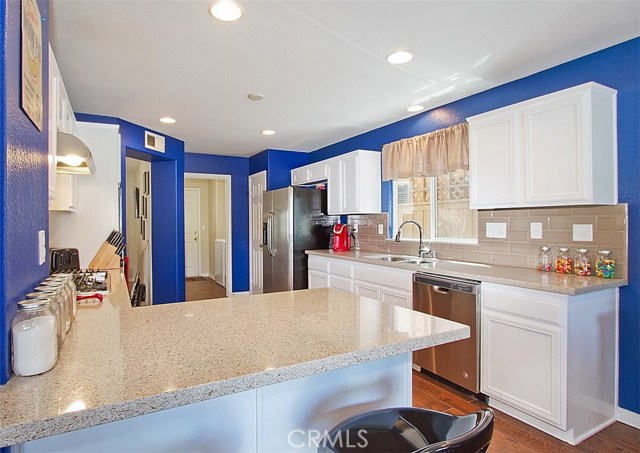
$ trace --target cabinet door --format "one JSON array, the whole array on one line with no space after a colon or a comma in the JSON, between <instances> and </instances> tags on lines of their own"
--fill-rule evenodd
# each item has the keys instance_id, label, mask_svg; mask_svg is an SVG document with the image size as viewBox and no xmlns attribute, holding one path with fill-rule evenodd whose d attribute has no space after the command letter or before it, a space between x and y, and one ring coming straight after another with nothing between
<instances>
[{"instance_id":1,"label":"cabinet door","mask_svg":"<svg viewBox=\"0 0 640 453\"><path fill-rule=\"evenodd\" d=\"M359 198L364 195L360 193L358 181L359 176L358 167L358 158L357 154L352 154L341 159L342 201L342 212L347 213L355 213L360 212L359 205Z\"/></svg>"},{"instance_id":2,"label":"cabinet door","mask_svg":"<svg viewBox=\"0 0 640 453\"><path fill-rule=\"evenodd\" d=\"M329 161L327 165L327 179L328 183L327 192L328 214L339 214L343 213L342 197L342 193L344 189L343 182L341 176L341 165L339 159Z\"/></svg>"},{"instance_id":3,"label":"cabinet door","mask_svg":"<svg viewBox=\"0 0 640 453\"><path fill-rule=\"evenodd\" d=\"M383 302L399 306L405 308L412 308L413 304L412 299L412 293L410 292L389 288L384 287L380 287L380 300Z\"/></svg>"},{"instance_id":4,"label":"cabinet door","mask_svg":"<svg viewBox=\"0 0 640 453\"><path fill-rule=\"evenodd\" d=\"M329 279L328 274L321 272L309 270L308 275L308 283L309 289L321 288L325 288L329 287Z\"/></svg>"},{"instance_id":5,"label":"cabinet door","mask_svg":"<svg viewBox=\"0 0 640 453\"><path fill-rule=\"evenodd\" d=\"M302 167L297 169L293 169L291 172L291 182L293 186L306 183L308 180L308 171L307 167Z\"/></svg>"},{"instance_id":6,"label":"cabinet door","mask_svg":"<svg viewBox=\"0 0 640 453\"><path fill-rule=\"evenodd\" d=\"M337 276L335 275L331 275L329 281L329 287L342 290L353 293L354 289L353 280L349 278Z\"/></svg>"},{"instance_id":7,"label":"cabinet door","mask_svg":"<svg viewBox=\"0 0 640 453\"><path fill-rule=\"evenodd\" d=\"M57 115L58 97L58 79L61 77L50 46L49 47L49 78L48 82L49 92L48 119L48 191L49 207L52 207L55 199L56 183L56 163L57 141L58 119Z\"/></svg>"},{"instance_id":8,"label":"cabinet door","mask_svg":"<svg viewBox=\"0 0 640 453\"><path fill-rule=\"evenodd\" d=\"M553 205L582 204L590 201L590 195L587 191L587 184L591 177L588 171L591 160L589 145L590 128L587 120L589 113L586 99L580 94L568 96L555 100L547 100L533 105L523 111L523 122L525 175L524 200L527 205Z\"/></svg>"},{"instance_id":9,"label":"cabinet door","mask_svg":"<svg viewBox=\"0 0 640 453\"><path fill-rule=\"evenodd\" d=\"M308 182L316 182L328 179L327 178L327 164L323 162L319 162L308 166Z\"/></svg>"},{"instance_id":10,"label":"cabinet door","mask_svg":"<svg viewBox=\"0 0 640 453\"><path fill-rule=\"evenodd\" d=\"M56 196L49 210L58 211L77 211L78 203L77 175L63 174L56 174Z\"/></svg>"},{"instance_id":11,"label":"cabinet door","mask_svg":"<svg viewBox=\"0 0 640 453\"><path fill-rule=\"evenodd\" d=\"M506 314L484 309L482 313L481 352L481 389L483 393L562 429L566 427L565 404L565 395L563 389L563 356L563 335L560 327Z\"/></svg>"},{"instance_id":12,"label":"cabinet door","mask_svg":"<svg viewBox=\"0 0 640 453\"><path fill-rule=\"evenodd\" d=\"M380 293L379 288L375 285L369 283L365 283L356 281L355 284L355 293L360 296L367 297L379 301L380 299Z\"/></svg>"},{"instance_id":13,"label":"cabinet door","mask_svg":"<svg viewBox=\"0 0 640 453\"><path fill-rule=\"evenodd\" d=\"M518 139L519 129L517 112L509 111L469 121L469 138L470 142L469 159L470 208L479 208L512 207L518 205L519 194L518 185L521 175L519 158L520 148Z\"/></svg>"}]
</instances>

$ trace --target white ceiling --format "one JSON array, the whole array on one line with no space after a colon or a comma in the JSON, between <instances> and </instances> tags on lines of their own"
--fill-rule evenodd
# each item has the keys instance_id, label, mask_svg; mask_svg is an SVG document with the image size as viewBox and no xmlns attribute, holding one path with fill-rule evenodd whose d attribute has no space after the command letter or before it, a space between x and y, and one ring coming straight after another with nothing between
<instances>
[{"instance_id":1,"label":"white ceiling","mask_svg":"<svg viewBox=\"0 0 640 453\"><path fill-rule=\"evenodd\" d=\"M183 140L187 152L249 156L268 148L310 151L410 116L405 107L418 102L429 109L531 74L640 35L640 1L493 1L471 0L447 1L275 1L241 1L245 14L238 22L226 23L215 20L207 12L209 0L51 0L51 40L74 111L119 117ZM415 59L403 66L392 66L385 61L387 54L399 49L412 50ZM265 95L262 101L252 102L245 96L253 91ZM170 115L178 120L175 125L163 125L158 118ZM262 129L277 130L274 136L260 135Z\"/></svg>"}]
</instances>

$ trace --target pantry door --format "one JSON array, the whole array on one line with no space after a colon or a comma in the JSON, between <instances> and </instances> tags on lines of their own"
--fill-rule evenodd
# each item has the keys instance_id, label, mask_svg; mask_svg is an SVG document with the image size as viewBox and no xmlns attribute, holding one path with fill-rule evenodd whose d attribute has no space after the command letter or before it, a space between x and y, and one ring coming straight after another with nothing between
<instances>
[{"instance_id":1,"label":"pantry door","mask_svg":"<svg viewBox=\"0 0 640 453\"><path fill-rule=\"evenodd\" d=\"M200 189L184 188L184 210L185 232L185 277L198 277L200 274L200 247L199 236L200 214Z\"/></svg>"}]
</instances>

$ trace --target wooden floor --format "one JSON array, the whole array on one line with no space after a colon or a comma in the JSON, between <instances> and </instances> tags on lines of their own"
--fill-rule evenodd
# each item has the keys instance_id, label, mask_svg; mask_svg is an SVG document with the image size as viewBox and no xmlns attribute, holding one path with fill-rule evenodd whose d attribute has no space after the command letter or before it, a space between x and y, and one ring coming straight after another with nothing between
<instances>
[{"instance_id":1,"label":"wooden floor","mask_svg":"<svg viewBox=\"0 0 640 453\"><path fill-rule=\"evenodd\" d=\"M194 278L186 278L186 301L213 299L226 297L226 288L216 283L213 279L206 277L198 277Z\"/></svg>"},{"instance_id":2,"label":"wooden floor","mask_svg":"<svg viewBox=\"0 0 640 453\"><path fill-rule=\"evenodd\" d=\"M640 431L627 425L617 422L577 445L572 446L525 424L501 412L494 410L496 414L493 437L488 453L500 453L583 452L595 453L624 452L640 452ZM486 406L486 405L472 397L443 384L421 373L413 371L413 406L427 408L456 415L468 414Z\"/></svg>"}]
</instances>

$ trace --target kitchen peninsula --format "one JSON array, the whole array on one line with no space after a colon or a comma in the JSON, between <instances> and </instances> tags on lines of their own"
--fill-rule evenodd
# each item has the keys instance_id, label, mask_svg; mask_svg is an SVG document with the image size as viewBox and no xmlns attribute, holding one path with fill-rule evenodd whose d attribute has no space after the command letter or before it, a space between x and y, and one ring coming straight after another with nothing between
<instances>
[{"instance_id":1,"label":"kitchen peninsula","mask_svg":"<svg viewBox=\"0 0 640 453\"><path fill-rule=\"evenodd\" d=\"M173 448L182 450L279 451L310 443L307 437L313 430L323 431L352 414L384 406L411 405L411 351L468 337L470 331L466 326L332 289L319 289L145 307L131 308L122 275L112 274L112 292L100 306L81 308L64 344L56 368L36 377L15 377L0 389L0 446L22 443L22 451L63 450L68 451L149 450Z\"/></svg>"}]
</instances>

